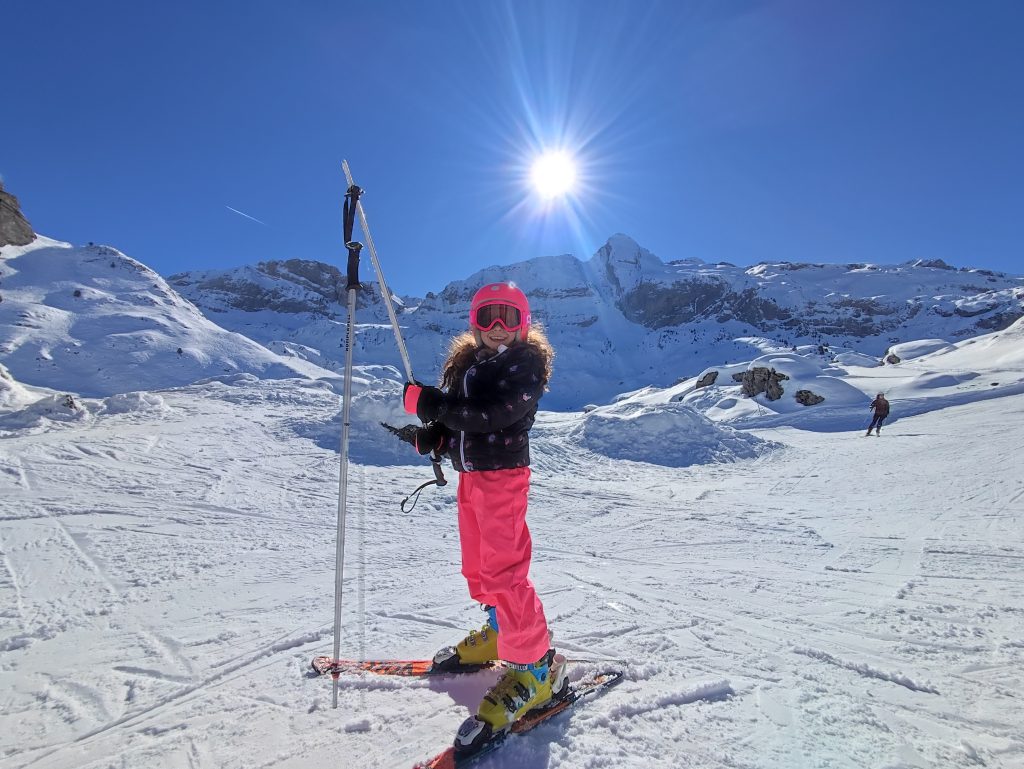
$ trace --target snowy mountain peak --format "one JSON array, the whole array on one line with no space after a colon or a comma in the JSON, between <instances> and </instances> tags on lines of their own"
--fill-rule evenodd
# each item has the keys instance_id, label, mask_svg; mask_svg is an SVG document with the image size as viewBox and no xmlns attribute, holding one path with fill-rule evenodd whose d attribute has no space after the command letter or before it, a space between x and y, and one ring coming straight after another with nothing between
<instances>
[{"instance_id":1,"label":"snowy mountain peak","mask_svg":"<svg viewBox=\"0 0 1024 769\"><path fill-rule=\"evenodd\" d=\"M665 265L661 260L628 236L620 233L612 236L591 258L590 265L596 274L607 283L615 297L621 297L633 290L648 276L658 275L663 270Z\"/></svg>"}]
</instances>

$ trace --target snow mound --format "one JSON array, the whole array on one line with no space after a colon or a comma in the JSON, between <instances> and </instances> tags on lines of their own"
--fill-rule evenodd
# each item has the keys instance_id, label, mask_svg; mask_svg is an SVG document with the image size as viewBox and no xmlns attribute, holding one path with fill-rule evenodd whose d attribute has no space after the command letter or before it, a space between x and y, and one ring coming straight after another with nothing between
<instances>
[{"instance_id":1,"label":"snow mound","mask_svg":"<svg viewBox=\"0 0 1024 769\"><path fill-rule=\"evenodd\" d=\"M793 353L765 355L749 363L749 369L760 367L770 368L790 378L781 383L784 394L780 399L771 402L763 395L757 396L758 403L763 407L777 413L791 413L814 407L807 407L796 401L795 394L801 390L808 390L816 395L822 396L830 407L857 405L863 404L865 396L862 391L838 377L826 374L821 363L815 360Z\"/></svg>"},{"instance_id":2,"label":"snow mound","mask_svg":"<svg viewBox=\"0 0 1024 769\"><path fill-rule=\"evenodd\" d=\"M93 416L86 404L69 394L52 393L43 396L19 410L0 414L0 436L8 437L17 432L30 434L47 431L60 424L74 425L91 421Z\"/></svg>"},{"instance_id":3,"label":"snow mound","mask_svg":"<svg viewBox=\"0 0 1024 769\"><path fill-rule=\"evenodd\" d=\"M797 353L773 353L756 358L748 364L747 370L752 370L759 367L769 368L785 374L794 380L814 378L822 373L822 366L817 362ZM792 386L784 382L784 389L789 390Z\"/></svg>"},{"instance_id":4,"label":"snow mound","mask_svg":"<svg viewBox=\"0 0 1024 769\"><path fill-rule=\"evenodd\" d=\"M953 345L946 341L941 339L925 339L893 345L888 352L895 355L902 361L911 360L937 352L956 349Z\"/></svg>"},{"instance_id":5,"label":"snow mound","mask_svg":"<svg viewBox=\"0 0 1024 769\"><path fill-rule=\"evenodd\" d=\"M989 369L1018 369L1024 366L1024 318L1021 318L1004 330L968 339L942 350L928 358L928 364L935 367L954 368Z\"/></svg>"},{"instance_id":6,"label":"snow mound","mask_svg":"<svg viewBox=\"0 0 1024 769\"><path fill-rule=\"evenodd\" d=\"M616 459L625 459L672 467L685 467L693 465L726 462L755 458L772 445L762 439L716 424L693 409L681 403L651 404L628 402L596 409L583 416L580 424L570 432L570 437L586 449Z\"/></svg>"},{"instance_id":7,"label":"snow mound","mask_svg":"<svg viewBox=\"0 0 1024 769\"><path fill-rule=\"evenodd\" d=\"M164 398L157 394L146 392L132 392L112 396L103 400L103 409L105 414L163 414L170 413L170 409L166 404Z\"/></svg>"}]
</instances>

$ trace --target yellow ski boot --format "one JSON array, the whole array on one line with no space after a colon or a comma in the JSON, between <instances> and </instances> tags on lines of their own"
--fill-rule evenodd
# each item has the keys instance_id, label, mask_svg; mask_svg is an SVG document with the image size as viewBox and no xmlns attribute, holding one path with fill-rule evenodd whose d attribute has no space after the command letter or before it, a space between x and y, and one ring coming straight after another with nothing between
<instances>
[{"instance_id":1,"label":"yellow ski boot","mask_svg":"<svg viewBox=\"0 0 1024 769\"><path fill-rule=\"evenodd\" d=\"M488 613L488 620L479 631L471 630L467 636L455 646L444 647L435 654L433 659L434 669L441 672L463 672L480 668L498 660L497 638L498 634L495 606L483 607Z\"/></svg>"},{"instance_id":2,"label":"yellow ski boot","mask_svg":"<svg viewBox=\"0 0 1024 769\"><path fill-rule=\"evenodd\" d=\"M510 729L515 722L531 711L542 708L565 695L568 690L566 659L550 650L543 658L535 663L524 665L505 662L506 672L485 695L476 715L466 720L460 728L455 741L456 751L472 752L493 735Z\"/></svg>"}]
</instances>

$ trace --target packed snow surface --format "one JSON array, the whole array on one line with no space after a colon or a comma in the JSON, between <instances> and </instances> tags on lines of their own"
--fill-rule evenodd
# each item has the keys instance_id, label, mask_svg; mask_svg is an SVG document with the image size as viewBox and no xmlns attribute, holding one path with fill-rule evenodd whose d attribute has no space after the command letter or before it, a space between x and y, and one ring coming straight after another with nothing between
<instances>
[{"instance_id":1,"label":"packed snow surface","mask_svg":"<svg viewBox=\"0 0 1024 769\"><path fill-rule=\"evenodd\" d=\"M608 457L609 438L581 445L578 432L596 415L542 413L533 435L534 475L530 519L535 541L532 577L540 591L558 648L576 659L574 678L611 666L625 669L627 681L603 698L508 745L480 768L561 767L1021 767L1024 759L1024 466L1014 425L1024 420L1024 393L990 397L980 388L961 406L955 392L917 391L929 407L884 427L880 438L862 438L860 428L837 432L780 425L745 432L757 455L681 466ZM331 650L338 455L326 437L337 424L338 398L334 383L231 376L188 387L80 402L74 419L35 414L31 426L6 431L0 443L0 550L2 554L0 637L0 751L5 768L196 767L408 767L443 748L495 675L413 680L354 674L341 677L339 710L330 708L331 680L306 677L309 658ZM453 484L426 493L411 515L398 510L399 501L431 472L407 453L399 464L357 461L350 466L342 651L345 657L424 657L482 622L459 573ZM640 395L666 444L714 432L661 390ZM373 444L371 417L388 407L364 402L352 442Z\"/></svg>"}]
</instances>

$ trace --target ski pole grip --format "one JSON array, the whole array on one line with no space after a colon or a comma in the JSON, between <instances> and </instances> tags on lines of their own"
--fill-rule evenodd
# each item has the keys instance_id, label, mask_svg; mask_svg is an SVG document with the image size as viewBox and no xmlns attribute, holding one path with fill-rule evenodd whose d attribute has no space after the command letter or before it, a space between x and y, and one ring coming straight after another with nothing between
<instances>
[{"instance_id":1,"label":"ski pole grip","mask_svg":"<svg viewBox=\"0 0 1024 769\"><path fill-rule=\"evenodd\" d=\"M360 286L358 272L360 251L363 245L353 239L354 225L362 189L352 183L346 192L343 210L343 230L345 245L348 251L347 272L347 290L358 290Z\"/></svg>"},{"instance_id":2,"label":"ski pole grip","mask_svg":"<svg viewBox=\"0 0 1024 769\"><path fill-rule=\"evenodd\" d=\"M359 257L362 246L360 242L347 242L346 247L348 250L347 273L347 291L360 288L358 271L359 269Z\"/></svg>"},{"instance_id":3,"label":"ski pole grip","mask_svg":"<svg viewBox=\"0 0 1024 769\"><path fill-rule=\"evenodd\" d=\"M435 451L431 456L432 466L436 481L436 483L439 487L447 485L447 481L444 476L441 465L441 455Z\"/></svg>"}]
</instances>

